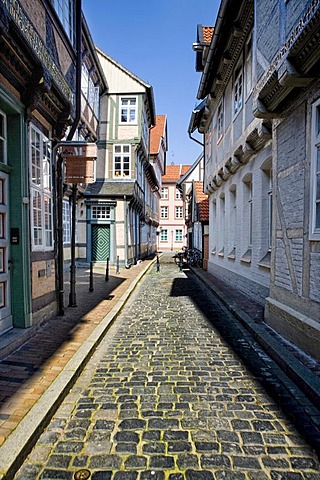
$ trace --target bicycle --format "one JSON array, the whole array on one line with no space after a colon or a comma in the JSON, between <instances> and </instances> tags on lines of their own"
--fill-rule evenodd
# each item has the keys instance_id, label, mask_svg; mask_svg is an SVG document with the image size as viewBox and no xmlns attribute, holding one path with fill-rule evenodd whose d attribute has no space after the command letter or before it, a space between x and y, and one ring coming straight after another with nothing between
<instances>
[{"instance_id":1,"label":"bicycle","mask_svg":"<svg viewBox=\"0 0 320 480\"><path fill-rule=\"evenodd\" d=\"M195 249L189 249L187 253L187 262L189 266L193 266L202 267L202 259L201 252Z\"/></svg>"}]
</instances>

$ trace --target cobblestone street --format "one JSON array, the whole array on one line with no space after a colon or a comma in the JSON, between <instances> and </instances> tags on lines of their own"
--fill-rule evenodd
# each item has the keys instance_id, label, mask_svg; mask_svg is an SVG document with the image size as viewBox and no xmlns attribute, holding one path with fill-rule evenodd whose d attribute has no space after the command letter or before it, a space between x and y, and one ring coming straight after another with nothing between
<instances>
[{"instance_id":1,"label":"cobblestone street","mask_svg":"<svg viewBox=\"0 0 320 480\"><path fill-rule=\"evenodd\" d=\"M320 480L319 460L316 454L296 429L259 381L262 372L269 376L271 362L263 351L251 341L240 325L235 324L232 315L204 291L193 275L187 270L180 272L175 264L163 264L158 274L154 265L139 285L106 335L72 390L60 407L16 476L14 480L84 480L183 480ZM233 339L256 369L250 370L222 337L217 328L218 324L223 324L228 337Z\"/></svg>"}]
</instances>

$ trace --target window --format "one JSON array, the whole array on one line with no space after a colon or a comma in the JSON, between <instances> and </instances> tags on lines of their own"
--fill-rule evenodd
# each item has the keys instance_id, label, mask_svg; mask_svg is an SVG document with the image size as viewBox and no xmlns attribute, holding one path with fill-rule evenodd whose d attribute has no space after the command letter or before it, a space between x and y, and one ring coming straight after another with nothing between
<instances>
[{"instance_id":1,"label":"window","mask_svg":"<svg viewBox=\"0 0 320 480\"><path fill-rule=\"evenodd\" d=\"M241 67L236 71L235 75L234 90L234 115L235 115L242 109L243 101L243 78L242 67Z\"/></svg>"},{"instance_id":2,"label":"window","mask_svg":"<svg viewBox=\"0 0 320 480\"><path fill-rule=\"evenodd\" d=\"M179 230L175 230L175 241L178 242L182 242L183 237L183 233L182 229L177 229Z\"/></svg>"},{"instance_id":3,"label":"window","mask_svg":"<svg viewBox=\"0 0 320 480\"><path fill-rule=\"evenodd\" d=\"M252 248L253 234L253 208L252 189L252 182L248 183L248 194L249 192L248 201L248 211L249 229L249 243L249 248Z\"/></svg>"},{"instance_id":4,"label":"window","mask_svg":"<svg viewBox=\"0 0 320 480\"><path fill-rule=\"evenodd\" d=\"M61 22L70 41L74 44L74 6L75 2L72 0L50 0Z\"/></svg>"},{"instance_id":5,"label":"window","mask_svg":"<svg viewBox=\"0 0 320 480\"><path fill-rule=\"evenodd\" d=\"M99 113L99 87L95 87L94 83L90 77L89 71L86 65L83 62L82 67L81 90L87 101L93 110L97 117Z\"/></svg>"},{"instance_id":6,"label":"window","mask_svg":"<svg viewBox=\"0 0 320 480\"><path fill-rule=\"evenodd\" d=\"M310 238L316 240L320 240L320 99L312 106L312 140L311 181L312 182L311 189L311 219Z\"/></svg>"},{"instance_id":7,"label":"window","mask_svg":"<svg viewBox=\"0 0 320 480\"><path fill-rule=\"evenodd\" d=\"M91 218L94 220L110 220L111 218L111 211L110 206L102 205L92 205L91 210Z\"/></svg>"},{"instance_id":8,"label":"window","mask_svg":"<svg viewBox=\"0 0 320 480\"><path fill-rule=\"evenodd\" d=\"M269 173L269 178L268 199L268 251L271 251L272 243L272 217L273 213L272 200L273 195L272 178L272 170L270 170Z\"/></svg>"},{"instance_id":9,"label":"window","mask_svg":"<svg viewBox=\"0 0 320 480\"><path fill-rule=\"evenodd\" d=\"M69 201L65 200L63 200L63 243L70 243L71 241L71 221L70 206Z\"/></svg>"},{"instance_id":10,"label":"window","mask_svg":"<svg viewBox=\"0 0 320 480\"><path fill-rule=\"evenodd\" d=\"M34 250L51 250L53 247L52 196L51 156L51 143L35 126L31 124L30 129L30 161L31 193L31 215L32 237L32 246Z\"/></svg>"},{"instance_id":11,"label":"window","mask_svg":"<svg viewBox=\"0 0 320 480\"><path fill-rule=\"evenodd\" d=\"M168 199L168 188L166 187L162 187L161 190L161 198L164 199Z\"/></svg>"},{"instance_id":12,"label":"window","mask_svg":"<svg viewBox=\"0 0 320 480\"><path fill-rule=\"evenodd\" d=\"M182 193L177 187L176 190L176 199L182 199L183 195L182 197Z\"/></svg>"},{"instance_id":13,"label":"window","mask_svg":"<svg viewBox=\"0 0 320 480\"><path fill-rule=\"evenodd\" d=\"M124 97L120 99L121 105L121 123L136 123L137 121L137 101L136 97Z\"/></svg>"},{"instance_id":14,"label":"window","mask_svg":"<svg viewBox=\"0 0 320 480\"><path fill-rule=\"evenodd\" d=\"M245 91L247 98L250 94L252 89L252 37L249 37L251 38L247 41L245 55L245 67L246 87L246 93Z\"/></svg>"},{"instance_id":15,"label":"window","mask_svg":"<svg viewBox=\"0 0 320 480\"><path fill-rule=\"evenodd\" d=\"M217 119L217 130L218 140L220 139L223 133L224 117L224 110L223 101L221 101L218 108Z\"/></svg>"},{"instance_id":16,"label":"window","mask_svg":"<svg viewBox=\"0 0 320 480\"><path fill-rule=\"evenodd\" d=\"M175 216L178 220L179 219L183 218L183 208L182 206L179 206L175 207Z\"/></svg>"},{"instance_id":17,"label":"window","mask_svg":"<svg viewBox=\"0 0 320 480\"><path fill-rule=\"evenodd\" d=\"M168 218L168 207L166 206L162 206L161 209L161 218Z\"/></svg>"},{"instance_id":18,"label":"window","mask_svg":"<svg viewBox=\"0 0 320 480\"><path fill-rule=\"evenodd\" d=\"M130 166L131 150L130 145L114 145L114 177L130 177Z\"/></svg>"},{"instance_id":19,"label":"window","mask_svg":"<svg viewBox=\"0 0 320 480\"><path fill-rule=\"evenodd\" d=\"M162 229L160 235L160 240L163 241L168 241L168 231L166 229Z\"/></svg>"},{"instance_id":20,"label":"window","mask_svg":"<svg viewBox=\"0 0 320 480\"><path fill-rule=\"evenodd\" d=\"M6 116L0 110L0 162L6 164L7 162L7 152L6 154L7 143L6 136L7 138L6 129Z\"/></svg>"}]
</instances>

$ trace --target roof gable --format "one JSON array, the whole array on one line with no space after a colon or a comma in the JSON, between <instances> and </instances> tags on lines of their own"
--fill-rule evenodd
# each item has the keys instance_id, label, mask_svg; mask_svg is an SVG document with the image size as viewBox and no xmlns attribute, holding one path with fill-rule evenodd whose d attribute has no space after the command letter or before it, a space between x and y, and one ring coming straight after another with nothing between
<instances>
[{"instance_id":1,"label":"roof gable","mask_svg":"<svg viewBox=\"0 0 320 480\"><path fill-rule=\"evenodd\" d=\"M151 129L150 134L150 154L152 155L156 155L159 153L161 144L161 139L164 138L166 143L167 132L166 134L167 127L167 122L166 115L157 115L156 118L156 125ZM165 148L167 148L167 145L165 145Z\"/></svg>"}]
</instances>

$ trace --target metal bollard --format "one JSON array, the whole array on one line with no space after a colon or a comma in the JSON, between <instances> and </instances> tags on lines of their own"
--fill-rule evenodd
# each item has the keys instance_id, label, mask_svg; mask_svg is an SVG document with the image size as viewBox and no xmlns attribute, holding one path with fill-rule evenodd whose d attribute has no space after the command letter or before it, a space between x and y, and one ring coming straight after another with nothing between
<instances>
[{"instance_id":1,"label":"metal bollard","mask_svg":"<svg viewBox=\"0 0 320 480\"><path fill-rule=\"evenodd\" d=\"M119 274L120 272L120 267L119 256L117 256L116 272L116 274Z\"/></svg>"},{"instance_id":2,"label":"metal bollard","mask_svg":"<svg viewBox=\"0 0 320 480\"><path fill-rule=\"evenodd\" d=\"M182 272L183 270L183 254L181 253L179 253L179 271Z\"/></svg>"},{"instance_id":3,"label":"metal bollard","mask_svg":"<svg viewBox=\"0 0 320 480\"><path fill-rule=\"evenodd\" d=\"M159 257L157 254L157 259L156 264L157 272L160 272L160 262Z\"/></svg>"},{"instance_id":4,"label":"metal bollard","mask_svg":"<svg viewBox=\"0 0 320 480\"><path fill-rule=\"evenodd\" d=\"M93 284L93 262L90 262L90 276L89 287L89 291L92 292L94 291Z\"/></svg>"},{"instance_id":5,"label":"metal bollard","mask_svg":"<svg viewBox=\"0 0 320 480\"><path fill-rule=\"evenodd\" d=\"M109 256L107 259L106 270L105 277L105 281L108 281L109 279Z\"/></svg>"}]
</instances>

